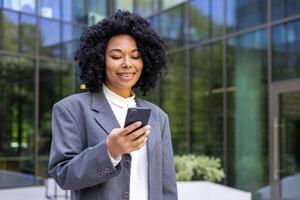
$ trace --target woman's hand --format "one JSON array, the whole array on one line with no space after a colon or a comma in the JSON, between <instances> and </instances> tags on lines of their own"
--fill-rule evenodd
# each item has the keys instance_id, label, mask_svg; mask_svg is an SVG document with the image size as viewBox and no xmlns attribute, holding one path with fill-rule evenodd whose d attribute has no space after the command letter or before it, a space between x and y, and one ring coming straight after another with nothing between
<instances>
[{"instance_id":1,"label":"woman's hand","mask_svg":"<svg viewBox=\"0 0 300 200\"><path fill-rule=\"evenodd\" d=\"M106 141L110 155L114 158L116 158L121 155L137 150L144 146L147 140L148 136L150 132L150 125L147 125L141 128L137 128L141 126L141 122L136 122L124 128L119 128L113 129L106 139Z\"/></svg>"}]
</instances>

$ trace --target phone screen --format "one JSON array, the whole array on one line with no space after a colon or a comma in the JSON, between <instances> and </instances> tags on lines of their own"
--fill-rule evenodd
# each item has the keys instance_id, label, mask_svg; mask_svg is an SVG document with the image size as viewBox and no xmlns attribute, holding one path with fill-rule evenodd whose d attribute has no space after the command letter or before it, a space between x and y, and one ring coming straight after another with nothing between
<instances>
[{"instance_id":1,"label":"phone screen","mask_svg":"<svg viewBox=\"0 0 300 200\"><path fill-rule=\"evenodd\" d=\"M142 127L148 124L149 116L150 118L151 109L143 107L136 107L132 108L128 108L127 114L125 119L125 123L124 127L126 127L131 124L138 121L141 121L142 123L141 127Z\"/></svg>"}]
</instances>

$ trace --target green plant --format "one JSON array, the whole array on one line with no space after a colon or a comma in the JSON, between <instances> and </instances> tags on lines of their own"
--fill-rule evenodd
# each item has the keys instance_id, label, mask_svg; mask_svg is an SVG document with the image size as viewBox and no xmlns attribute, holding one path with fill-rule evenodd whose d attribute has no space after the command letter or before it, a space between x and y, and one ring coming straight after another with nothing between
<instances>
[{"instance_id":1,"label":"green plant","mask_svg":"<svg viewBox=\"0 0 300 200\"><path fill-rule=\"evenodd\" d=\"M219 182L220 181L225 177L223 169L221 168L220 159L218 158L210 157L202 155L186 154L188 155L183 155L179 156L177 155L173 158L175 159L175 163L176 177L177 181L188 181L203 180L215 182Z\"/></svg>"}]
</instances>

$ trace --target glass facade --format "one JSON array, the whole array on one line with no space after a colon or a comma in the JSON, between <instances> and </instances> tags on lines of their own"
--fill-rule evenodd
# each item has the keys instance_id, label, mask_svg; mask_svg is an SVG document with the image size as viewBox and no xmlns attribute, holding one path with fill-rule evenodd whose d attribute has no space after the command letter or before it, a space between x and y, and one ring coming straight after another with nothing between
<instances>
[{"instance_id":1,"label":"glass facade","mask_svg":"<svg viewBox=\"0 0 300 200\"><path fill-rule=\"evenodd\" d=\"M174 154L192 153L220 157L226 176L220 183L239 189L251 192L254 200L299 199L299 190L288 185L299 181L299 147L296 143L299 137L299 120L300 62L300 5L298 0L203 0L174 1L156 0L101 1L89 0L51 0L1 0L0 7L0 173L5 173L8 181L0 183L0 188L35 184L47 175L47 164L51 138L50 127L51 108L54 102L74 92L79 92L78 67L72 62L73 52L77 48L80 35L87 26L94 24L113 11L118 9L134 11L147 18L155 30L159 32L166 43L169 56L168 75L158 83L158 87L147 95L146 99L158 104L169 114L173 138ZM22 177L23 182L10 178L13 174ZM275 123L278 118L279 124Z\"/></svg>"}]
</instances>

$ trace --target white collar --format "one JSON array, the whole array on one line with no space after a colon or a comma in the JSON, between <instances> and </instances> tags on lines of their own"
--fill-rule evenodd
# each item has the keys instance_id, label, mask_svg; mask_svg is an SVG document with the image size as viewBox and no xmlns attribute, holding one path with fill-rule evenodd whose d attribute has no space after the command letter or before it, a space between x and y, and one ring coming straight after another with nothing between
<instances>
[{"instance_id":1,"label":"white collar","mask_svg":"<svg viewBox=\"0 0 300 200\"><path fill-rule=\"evenodd\" d=\"M103 92L106 98L112 103L118 106L123 108L124 107L134 107L135 105L135 93L133 92L131 92L131 96L126 98L120 96L108 88L103 84L102 89L103 87Z\"/></svg>"}]
</instances>

